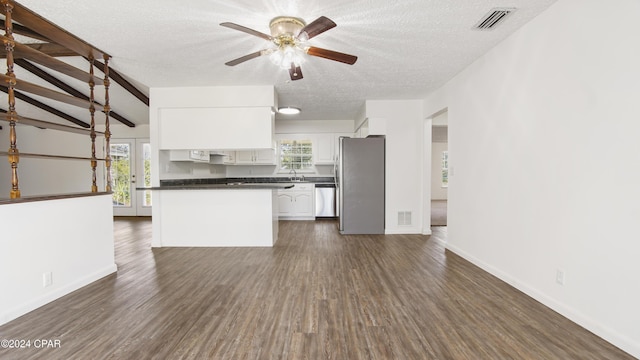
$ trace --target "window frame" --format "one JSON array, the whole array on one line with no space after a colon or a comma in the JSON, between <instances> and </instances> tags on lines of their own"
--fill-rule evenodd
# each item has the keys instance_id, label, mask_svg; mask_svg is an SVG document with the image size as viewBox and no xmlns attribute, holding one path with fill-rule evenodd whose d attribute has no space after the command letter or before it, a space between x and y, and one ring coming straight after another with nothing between
<instances>
[{"instance_id":1,"label":"window frame","mask_svg":"<svg viewBox=\"0 0 640 360\"><path fill-rule=\"evenodd\" d=\"M448 150L443 150L441 156L441 187L444 188L448 188L449 167Z\"/></svg>"},{"instance_id":2,"label":"window frame","mask_svg":"<svg viewBox=\"0 0 640 360\"><path fill-rule=\"evenodd\" d=\"M278 173L290 173L292 169L297 173L315 173L314 152L314 139L311 137L301 136L283 136L277 140L277 159ZM300 164L309 163L306 167L299 169L284 168L283 159L283 151L282 144L288 142L308 142L308 153L301 153L295 154L293 156L308 157L308 161L301 161Z\"/></svg>"}]
</instances>

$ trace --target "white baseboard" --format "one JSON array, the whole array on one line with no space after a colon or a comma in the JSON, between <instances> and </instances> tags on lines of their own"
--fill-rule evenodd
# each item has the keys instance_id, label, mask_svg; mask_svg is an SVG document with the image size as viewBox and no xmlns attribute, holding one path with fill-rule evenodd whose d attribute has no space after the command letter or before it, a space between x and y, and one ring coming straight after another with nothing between
<instances>
[{"instance_id":1,"label":"white baseboard","mask_svg":"<svg viewBox=\"0 0 640 360\"><path fill-rule=\"evenodd\" d=\"M91 274L89 274L70 283L54 289L50 292L44 294L31 300L26 303L8 310L0 313L0 325L7 323L38 308L87 285L117 271L117 265L114 263Z\"/></svg>"},{"instance_id":2,"label":"white baseboard","mask_svg":"<svg viewBox=\"0 0 640 360\"><path fill-rule=\"evenodd\" d=\"M619 348L635 357L640 358L640 343L624 335L617 332L569 306L549 296L493 266L482 261L454 245L448 243L444 246L449 250L505 282L546 306L563 316Z\"/></svg>"},{"instance_id":3,"label":"white baseboard","mask_svg":"<svg viewBox=\"0 0 640 360\"><path fill-rule=\"evenodd\" d=\"M422 229L419 228L414 226L402 226L404 227L386 228L385 229L385 234L389 235L394 234L421 234L423 233Z\"/></svg>"}]
</instances>

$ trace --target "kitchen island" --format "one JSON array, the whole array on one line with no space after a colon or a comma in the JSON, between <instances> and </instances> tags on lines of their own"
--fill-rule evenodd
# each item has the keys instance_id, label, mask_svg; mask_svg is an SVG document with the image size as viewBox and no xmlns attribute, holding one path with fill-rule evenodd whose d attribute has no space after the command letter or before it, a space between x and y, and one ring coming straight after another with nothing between
<instances>
[{"instance_id":1,"label":"kitchen island","mask_svg":"<svg viewBox=\"0 0 640 360\"><path fill-rule=\"evenodd\" d=\"M144 189L152 190L153 212L153 232L152 247L272 247L278 239L278 202L276 198L278 189L286 189L294 186L290 183L272 183L268 184L250 183L231 183L227 184L207 184L163 186Z\"/></svg>"}]
</instances>

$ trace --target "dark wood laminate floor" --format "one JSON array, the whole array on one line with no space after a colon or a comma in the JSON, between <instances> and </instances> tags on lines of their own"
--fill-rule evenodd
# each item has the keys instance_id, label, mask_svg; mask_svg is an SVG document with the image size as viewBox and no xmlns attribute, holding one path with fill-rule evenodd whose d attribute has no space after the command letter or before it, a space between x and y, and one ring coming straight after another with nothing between
<instances>
[{"instance_id":1,"label":"dark wood laminate floor","mask_svg":"<svg viewBox=\"0 0 640 360\"><path fill-rule=\"evenodd\" d=\"M58 339L62 347L53 349L0 349L0 359L633 359L626 354L445 249L446 228L434 228L433 235L344 236L338 235L334 221L286 221L280 223L280 239L274 248L172 248L150 249L151 225L150 220L130 218L115 221L118 272L0 327L0 339Z\"/></svg>"}]
</instances>

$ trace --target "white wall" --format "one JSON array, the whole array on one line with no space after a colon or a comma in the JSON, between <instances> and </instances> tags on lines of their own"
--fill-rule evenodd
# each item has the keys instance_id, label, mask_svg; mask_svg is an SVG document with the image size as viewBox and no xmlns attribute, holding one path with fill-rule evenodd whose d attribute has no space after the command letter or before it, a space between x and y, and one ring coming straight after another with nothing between
<instances>
[{"instance_id":1,"label":"white wall","mask_svg":"<svg viewBox=\"0 0 640 360\"><path fill-rule=\"evenodd\" d=\"M302 121L288 120L276 120L275 125L275 134L294 134L307 133L311 134L316 133L353 133L355 129L353 120L306 120Z\"/></svg>"},{"instance_id":2,"label":"white wall","mask_svg":"<svg viewBox=\"0 0 640 360\"><path fill-rule=\"evenodd\" d=\"M386 135L386 174L385 215L386 219L385 230L386 234L413 233L422 233L423 209L422 188L423 172L423 135L424 127L423 102L419 100L368 100L366 104L366 114L369 124L370 135ZM411 226L403 225L398 225L398 213L400 212L410 211L412 215L412 222Z\"/></svg>"},{"instance_id":3,"label":"white wall","mask_svg":"<svg viewBox=\"0 0 640 360\"><path fill-rule=\"evenodd\" d=\"M136 139L149 138L149 134L150 128L148 124L137 125L133 128L120 124L110 124L110 130L112 134L111 138L132 138Z\"/></svg>"},{"instance_id":4,"label":"white wall","mask_svg":"<svg viewBox=\"0 0 640 360\"><path fill-rule=\"evenodd\" d=\"M96 196L24 203L0 205L0 228L2 232L0 239L0 288L2 292L0 299L0 325L116 271L114 256L114 246L111 195L98 195ZM43 287L43 273L52 273L52 286Z\"/></svg>"},{"instance_id":5,"label":"white wall","mask_svg":"<svg viewBox=\"0 0 640 360\"><path fill-rule=\"evenodd\" d=\"M640 136L640 47L636 45L640 27L640 2L633 0L559 0L546 11L474 63L425 101L427 115L448 107L450 173L448 220L449 241L447 247L635 356L640 358L640 288L638 284L640 245L637 234L640 215ZM563 287L556 283L556 269L563 269L567 278Z\"/></svg>"}]
</instances>

